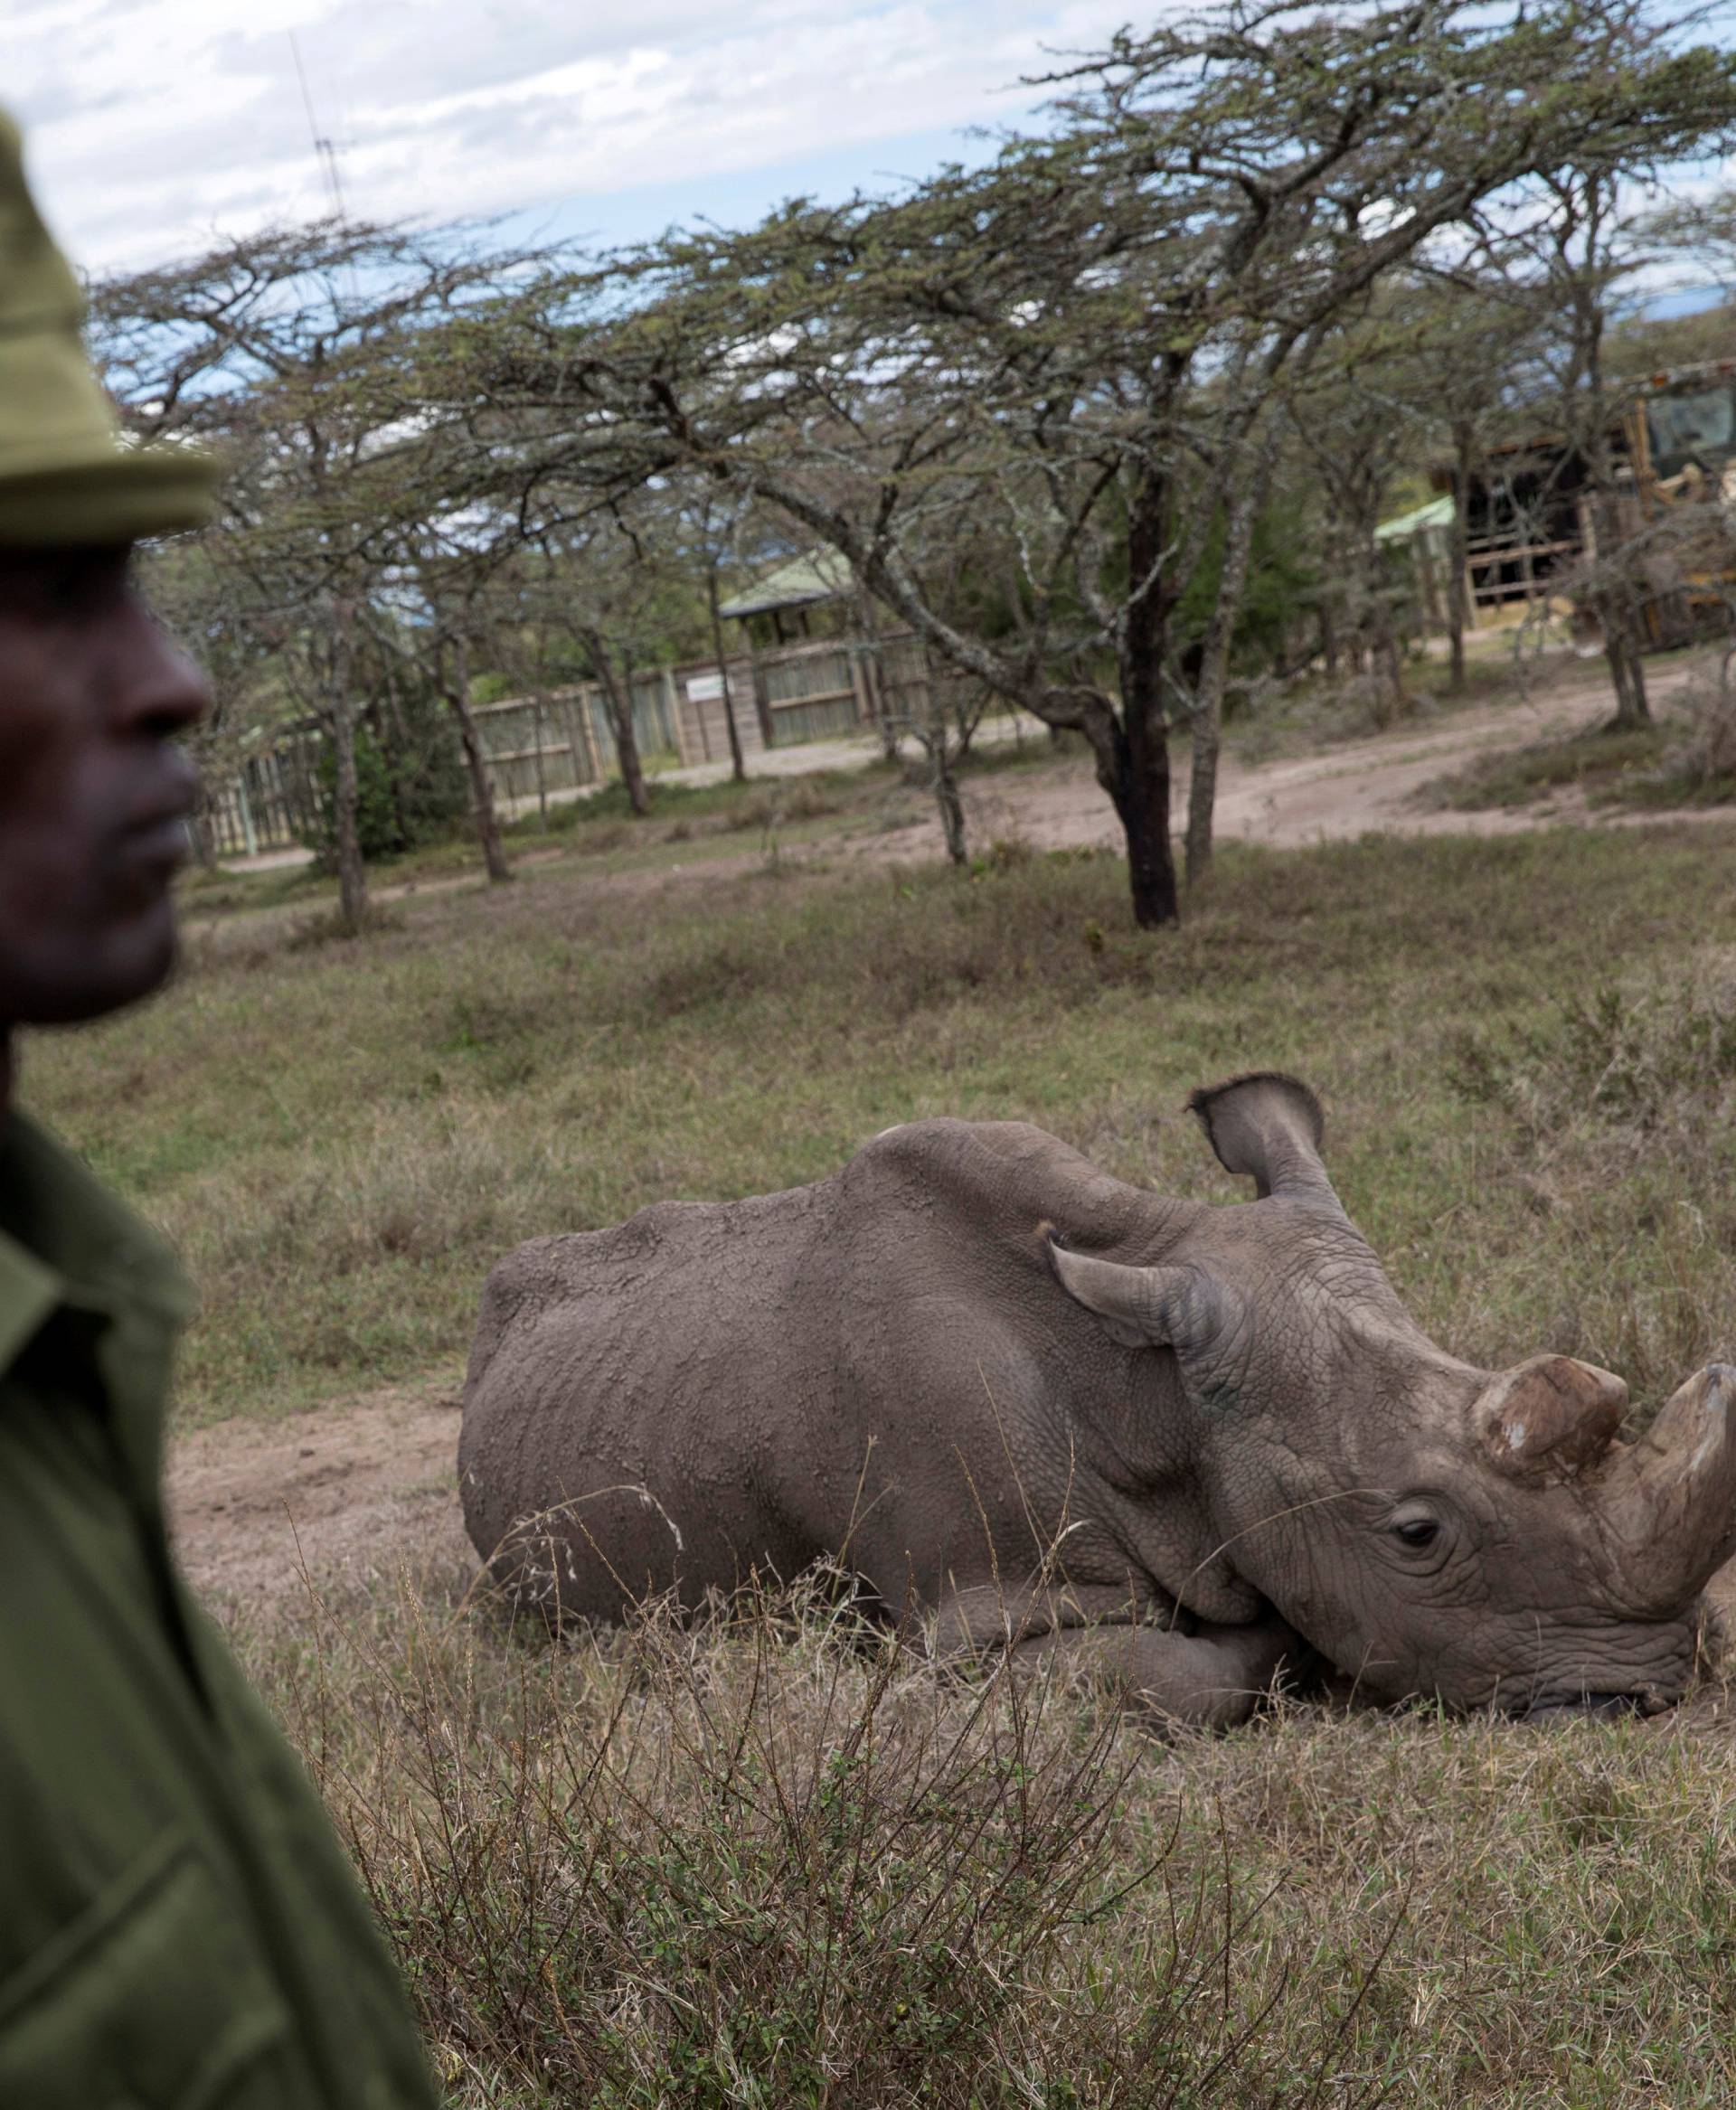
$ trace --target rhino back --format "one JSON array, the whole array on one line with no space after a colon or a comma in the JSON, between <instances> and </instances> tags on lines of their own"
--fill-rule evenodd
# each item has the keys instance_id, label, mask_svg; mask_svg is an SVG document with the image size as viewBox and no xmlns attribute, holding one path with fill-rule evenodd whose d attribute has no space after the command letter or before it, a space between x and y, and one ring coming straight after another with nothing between
<instances>
[{"instance_id":1,"label":"rhino back","mask_svg":"<svg viewBox=\"0 0 1736 2110\"><path fill-rule=\"evenodd\" d=\"M1024 1125L929 1121L886 1132L824 1183L739 1203L662 1203L611 1231L531 1241L490 1276L468 1373L460 1459L467 1522L479 1553L492 1558L528 1515L562 1507L537 1577L516 1556L495 1563L533 1597L554 1586L563 1606L611 1616L631 1597L679 1582L684 1597L733 1583L756 1563L788 1576L824 1552L841 1554L890 1604L927 1603L1009 1560L1023 1569L1136 1422L1150 1418L1152 1368L1130 1381L1127 1360L1052 1280L1037 1226L1045 1219L1130 1260L1156 1258L1197 1211L1110 1179L1054 1137ZM1124 1573L1125 1531L1110 1531L1099 1563L1112 1579ZM1069 1541L1088 1560L1104 1520L1097 1513Z\"/></svg>"},{"instance_id":2,"label":"rhino back","mask_svg":"<svg viewBox=\"0 0 1736 2110\"><path fill-rule=\"evenodd\" d=\"M524 1596L546 1597L552 1581L563 1607L596 1615L617 1615L625 1600L677 1584L728 1584L759 1560L793 1572L821 1550L806 1537L807 1520L780 1515L768 1455L788 1464L812 1414L816 1334L788 1324L791 1274L829 1199L821 1186L726 1204L663 1202L606 1231L533 1239L495 1267L486 1284L465 1389L459 1466L467 1527L476 1550ZM553 1512L553 1529L526 1529L526 1520Z\"/></svg>"}]
</instances>

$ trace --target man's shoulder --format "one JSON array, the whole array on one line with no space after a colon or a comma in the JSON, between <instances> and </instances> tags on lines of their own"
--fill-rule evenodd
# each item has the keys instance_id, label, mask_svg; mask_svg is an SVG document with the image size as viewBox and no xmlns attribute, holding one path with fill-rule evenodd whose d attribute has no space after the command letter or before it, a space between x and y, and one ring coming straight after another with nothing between
<instances>
[{"instance_id":1,"label":"man's shoulder","mask_svg":"<svg viewBox=\"0 0 1736 2110\"><path fill-rule=\"evenodd\" d=\"M47 1290L56 1301L80 1291L143 1304L169 1323L182 1324L193 1311L193 1293L176 1255L166 1240L106 1185L82 1157L33 1116L13 1107L0 1128L0 1336L4 1336L8 1302L38 1302Z\"/></svg>"}]
</instances>

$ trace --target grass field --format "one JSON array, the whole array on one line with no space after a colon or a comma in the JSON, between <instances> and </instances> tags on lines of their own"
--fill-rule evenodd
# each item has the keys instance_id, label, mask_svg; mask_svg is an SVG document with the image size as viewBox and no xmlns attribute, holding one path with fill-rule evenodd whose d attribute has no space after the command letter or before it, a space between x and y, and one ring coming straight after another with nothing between
<instances>
[{"instance_id":1,"label":"grass field","mask_svg":"<svg viewBox=\"0 0 1736 2110\"><path fill-rule=\"evenodd\" d=\"M1707 825L1229 852L1177 937L1136 937L1114 859L1004 856L976 871L789 870L747 854L698 880L580 860L533 870L512 888L414 897L360 940L308 942L293 915L222 914L168 997L138 1015L31 1047L24 1094L181 1243L204 1297L183 1372L186 1416L256 1416L452 1361L487 1264L519 1237L610 1221L662 1195L727 1196L822 1176L877 1128L930 1112L1034 1118L1126 1177L1230 1199L1180 1104L1190 1086L1250 1066L1293 1068L1322 1090L1339 1188L1421 1323L1458 1353L1498 1366L1550 1347L1616 1367L1649 1404L1704 1360L1736 1352L1736 827ZM432 1564L398 1587L249 1619L237 1639L341 1817L402 1955L453 2103L765 2105L1725 2104L1736 2094L1736 1842L1730 1727L1716 1695L1662 1721L1537 1730L1292 1707L1226 1738L1169 1747L1058 1686L947 1683L817 1597L741 1606L709 1631L640 1630L560 1649L511 1635L464 1572Z\"/></svg>"}]
</instances>

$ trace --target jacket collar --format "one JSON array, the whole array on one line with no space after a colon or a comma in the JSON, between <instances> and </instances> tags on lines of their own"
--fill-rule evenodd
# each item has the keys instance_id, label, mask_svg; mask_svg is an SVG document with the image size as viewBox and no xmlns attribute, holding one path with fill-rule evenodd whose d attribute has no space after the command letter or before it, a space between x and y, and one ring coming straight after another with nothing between
<instances>
[{"instance_id":1,"label":"jacket collar","mask_svg":"<svg viewBox=\"0 0 1736 2110\"><path fill-rule=\"evenodd\" d=\"M168 1245L103 1187L87 1165L26 1116L14 1110L0 1128L0 1372L9 1368L58 1305L74 1304L110 1310L140 1309L170 1328L178 1328L191 1315L193 1300L188 1283Z\"/></svg>"}]
</instances>

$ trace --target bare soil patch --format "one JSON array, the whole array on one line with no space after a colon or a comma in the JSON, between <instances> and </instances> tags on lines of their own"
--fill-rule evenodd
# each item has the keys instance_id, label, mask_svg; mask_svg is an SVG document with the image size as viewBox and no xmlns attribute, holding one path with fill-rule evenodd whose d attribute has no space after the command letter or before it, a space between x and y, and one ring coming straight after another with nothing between
<instances>
[{"instance_id":1,"label":"bare soil patch","mask_svg":"<svg viewBox=\"0 0 1736 2110\"><path fill-rule=\"evenodd\" d=\"M307 1588L364 1587L442 1555L466 1552L456 1478L460 1372L451 1369L415 1383L396 1385L267 1422L239 1420L183 1432L172 1445L167 1478L171 1529L184 1571L202 1596L259 1614L283 1601L304 1606Z\"/></svg>"}]
</instances>

